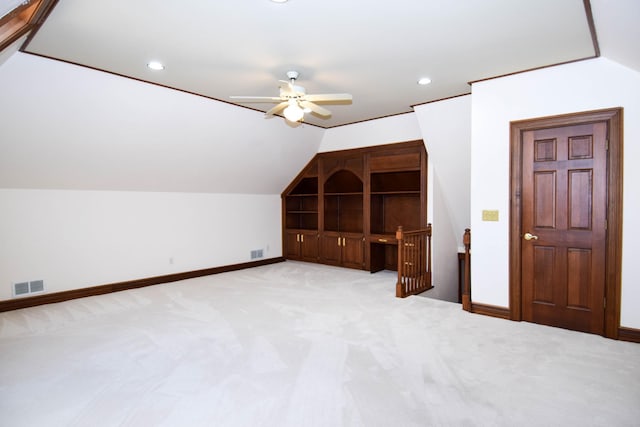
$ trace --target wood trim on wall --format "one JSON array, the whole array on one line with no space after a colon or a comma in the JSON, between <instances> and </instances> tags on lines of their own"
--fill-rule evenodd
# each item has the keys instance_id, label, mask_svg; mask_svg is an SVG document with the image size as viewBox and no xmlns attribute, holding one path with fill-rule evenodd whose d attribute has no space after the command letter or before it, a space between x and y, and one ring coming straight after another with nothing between
<instances>
[{"instance_id":1,"label":"wood trim on wall","mask_svg":"<svg viewBox=\"0 0 640 427\"><path fill-rule=\"evenodd\" d=\"M188 279L244 269L277 263L286 261L283 257L267 259L230 265L152 277L90 287L46 294L0 301L0 312L21 309L45 304L56 303L84 297L100 295L127 290Z\"/></svg>"},{"instance_id":2,"label":"wood trim on wall","mask_svg":"<svg viewBox=\"0 0 640 427\"><path fill-rule=\"evenodd\" d=\"M594 20L593 13L591 5L590 0L583 0L584 7L586 16L593 45L596 58L600 56L600 49Z\"/></svg>"},{"instance_id":3,"label":"wood trim on wall","mask_svg":"<svg viewBox=\"0 0 640 427\"><path fill-rule=\"evenodd\" d=\"M21 5L0 19L0 52L16 41L25 34L29 33L26 44L30 40L40 27L48 15L58 2L58 0L38 0L30 2L26 2Z\"/></svg>"},{"instance_id":4,"label":"wood trim on wall","mask_svg":"<svg viewBox=\"0 0 640 427\"><path fill-rule=\"evenodd\" d=\"M494 317L509 320L511 315L510 314L510 309L507 307L497 306L485 304L473 303L472 301L470 313L472 313Z\"/></svg>"},{"instance_id":5,"label":"wood trim on wall","mask_svg":"<svg viewBox=\"0 0 640 427\"><path fill-rule=\"evenodd\" d=\"M640 329L631 328L623 327L618 328L618 339L620 340L638 343L640 343Z\"/></svg>"},{"instance_id":6,"label":"wood trim on wall","mask_svg":"<svg viewBox=\"0 0 640 427\"><path fill-rule=\"evenodd\" d=\"M606 299L604 337L618 339L620 323L621 291L622 227L623 148L622 134L623 124L623 108L617 108L600 110L511 122L510 136L511 158L510 171L510 219L509 260L510 270L509 283L511 320L522 321L521 296L521 229L522 149L522 135L525 131L575 125L579 124L606 121L608 125L609 136L607 170L608 175L607 180L608 193L607 200L607 229L606 250L605 297Z\"/></svg>"}]
</instances>

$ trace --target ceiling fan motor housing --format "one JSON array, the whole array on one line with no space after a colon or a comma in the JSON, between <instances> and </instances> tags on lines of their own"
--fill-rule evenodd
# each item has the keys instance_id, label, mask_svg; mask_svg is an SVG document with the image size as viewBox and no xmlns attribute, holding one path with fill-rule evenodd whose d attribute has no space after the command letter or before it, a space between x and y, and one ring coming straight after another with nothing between
<instances>
[{"instance_id":1,"label":"ceiling fan motor housing","mask_svg":"<svg viewBox=\"0 0 640 427\"><path fill-rule=\"evenodd\" d=\"M280 88L280 96L288 99L293 98L300 98L306 94L306 91L304 87L300 86L292 85L292 87L291 88L286 86ZM293 91L290 90L292 89Z\"/></svg>"}]
</instances>

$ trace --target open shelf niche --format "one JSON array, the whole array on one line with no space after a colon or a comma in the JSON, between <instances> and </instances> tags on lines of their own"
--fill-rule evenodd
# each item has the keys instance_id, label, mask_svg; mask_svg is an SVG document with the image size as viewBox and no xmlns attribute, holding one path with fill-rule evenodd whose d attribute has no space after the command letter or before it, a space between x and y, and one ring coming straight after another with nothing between
<instances>
[{"instance_id":1,"label":"open shelf niche","mask_svg":"<svg viewBox=\"0 0 640 427\"><path fill-rule=\"evenodd\" d=\"M302 179L285 198L286 210L286 229L318 230L318 177L308 177Z\"/></svg>"},{"instance_id":2,"label":"open shelf niche","mask_svg":"<svg viewBox=\"0 0 640 427\"><path fill-rule=\"evenodd\" d=\"M405 171L370 173L370 230L371 234L393 235L400 224L405 230L420 229L420 217L415 212L420 212L421 194L421 174L419 169L414 171Z\"/></svg>"},{"instance_id":3,"label":"open shelf niche","mask_svg":"<svg viewBox=\"0 0 640 427\"><path fill-rule=\"evenodd\" d=\"M357 233L363 233L363 182L353 172L346 170L341 170L336 172L327 179L324 186L324 230L327 231Z\"/></svg>"}]
</instances>

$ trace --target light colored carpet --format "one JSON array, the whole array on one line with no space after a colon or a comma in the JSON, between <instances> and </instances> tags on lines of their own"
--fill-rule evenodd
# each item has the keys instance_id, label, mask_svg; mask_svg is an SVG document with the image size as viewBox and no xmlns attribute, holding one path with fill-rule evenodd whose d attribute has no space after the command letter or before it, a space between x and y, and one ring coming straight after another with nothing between
<instances>
[{"instance_id":1,"label":"light colored carpet","mask_svg":"<svg viewBox=\"0 0 640 427\"><path fill-rule=\"evenodd\" d=\"M459 305L420 297L394 298L394 272L371 273L289 261L274 265L0 314L0 426L495 426L638 426L640 422L640 345L565 330L474 315L462 311Z\"/></svg>"}]
</instances>

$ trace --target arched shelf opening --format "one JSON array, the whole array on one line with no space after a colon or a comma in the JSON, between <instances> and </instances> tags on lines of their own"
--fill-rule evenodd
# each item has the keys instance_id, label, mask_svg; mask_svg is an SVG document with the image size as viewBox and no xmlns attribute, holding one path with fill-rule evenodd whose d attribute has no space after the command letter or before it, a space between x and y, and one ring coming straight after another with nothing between
<instances>
[{"instance_id":1,"label":"arched shelf opening","mask_svg":"<svg viewBox=\"0 0 640 427\"><path fill-rule=\"evenodd\" d=\"M351 171L343 169L335 172L325 181L324 188L324 230L328 231L354 233L363 233L363 183L361 179Z\"/></svg>"}]
</instances>

